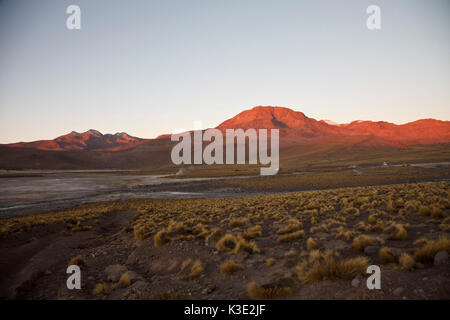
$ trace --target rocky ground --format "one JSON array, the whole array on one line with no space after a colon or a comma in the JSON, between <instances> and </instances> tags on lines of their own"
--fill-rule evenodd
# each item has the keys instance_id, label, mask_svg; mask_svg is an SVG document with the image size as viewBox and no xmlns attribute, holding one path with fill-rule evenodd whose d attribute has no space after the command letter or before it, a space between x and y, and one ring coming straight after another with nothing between
<instances>
[{"instance_id":1,"label":"rocky ground","mask_svg":"<svg viewBox=\"0 0 450 320\"><path fill-rule=\"evenodd\" d=\"M93 215L79 221L54 220L50 223L31 223L20 219L2 223L3 237L0 241L0 296L5 299L244 299L252 298L287 299L450 299L448 183L435 184L419 184L414 188L392 187L345 189L337 191L226 199L156 200L138 200L126 203L120 209ZM66 286L67 275L66 268L70 263L81 266L82 290L69 290ZM381 266L381 289L369 290L366 285L366 266L374 264ZM332 210L319 203L315 214L313 201L333 198L338 197ZM414 203L408 203L410 197L422 200L422 206L432 208L429 212ZM428 245L431 249L421 256L418 251ZM393 199L394 203L380 204L381 199ZM234 241L222 241L227 235L233 235ZM352 198L344 206L340 204L343 198ZM361 238L365 236L375 241L365 243ZM358 259L358 265L344 267ZM437 247L438 239L448 239ZM372 199L356 200L371 195ZM80 213L74 209L73 217ZM200 231L199 220L204 228ZM331 199L325 205L332 205Z\"/></svg>"}]
</instances>

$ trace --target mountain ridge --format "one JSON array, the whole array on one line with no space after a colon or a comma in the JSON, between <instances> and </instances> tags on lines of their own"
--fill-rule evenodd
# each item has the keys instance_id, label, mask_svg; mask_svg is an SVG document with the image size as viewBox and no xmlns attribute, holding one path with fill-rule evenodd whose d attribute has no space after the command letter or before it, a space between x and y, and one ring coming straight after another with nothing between
<instances>
[{"instance_id":1,"label":"mountain ridge","mask_svg":"<svg viewBox=\"0 0 450 320\"><path fill-rule=\"evenodd\" d=\"M256 106L250 109L245 110L219 124L216 128L223 131L227 129L280 129L280 142L281 146L311 144L330 145L337 144L350 146L357 145L374 147L379 146L403 146L436 144L450 142L450 121L443 121L430 118L418 120L399 125L385 121L357 120L344 124L340 124L327 120L317 120L307 116L302 112L283 107L273 106ZM170 140L170 134L163 134L154 139L145 139L132 136L124 132L118 132L114 134L104 134L94 129L81 133L74 131L51 140L41 140L29 142L22 142L7 144L2 146L28 148L52 151L80 150L93 151L99 150L112 151L117 151L126 149L155 140Z\"/></svg>"}]
</instances>

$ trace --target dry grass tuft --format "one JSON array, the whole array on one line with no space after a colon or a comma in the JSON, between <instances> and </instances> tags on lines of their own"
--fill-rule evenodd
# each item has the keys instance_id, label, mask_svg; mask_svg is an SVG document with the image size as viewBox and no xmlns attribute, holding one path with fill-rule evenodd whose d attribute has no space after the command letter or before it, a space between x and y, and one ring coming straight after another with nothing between
<instances>
[{"instance_id":1,"label":"dry grass tuft","mask_svg":"<svg viewBox=\"0 0 450 320\"><path fill-rule=\"evenodd\" d=\"M242 237L247 240L262 236L262 227L259 225L256 226L252 227L243 232Z\"/></svg>"},{"instance_id":2,"label":"dry grass tuft","mask_svg":"<svg viewBox=\"0 0 450 320\"><path fill-rule=\"evenodd\" d=\"M130 272L126 272L122 274L119 280L118 285L121 288L125 288L129 286L130 286L131 282L131 277L129 273Z\"/></svg>"},{"instance_id":3,"label":"dry grass tuft","mask_svg":"<svg viewBox=\"0 0 450 320\"><path fill-rule=\"evenodd\" d=\"M278 243L284 243L299 239L304 237L305 233L304 230L298 230L298 231L287 234L284 235L279 237L277 240Z\"/></svg>"},{"instance_id":4,"label":"dry grass tuft","mask_svg":"<svg viewBox=\"0 0 450 320\"><path fill-rule=\"evenodd\" d=\"M292 233L296 231L301 230L303 227L302 222L297 219L290 219L290 220L287 226L278 230L277 233L278 234L283 234Z\"/></svg>"},{"instance_id":5,"label":"dry grass tuft","mask_svg":"<svg viewBox=\"0 0 450 320\"><path fill-rule=\"evenodd\" d=\"M365 257L359 257L347 259L341 259L338 254L329 251L324 254L321 257L311 264L304 260L297 268L297 275L302 282L309 282L320 281L324 279L336 280L339 279L350 279L360 274L365 274L369 263L368 259Z\"/></svg>"},{"instance_id":6,"label":"dry grass tuft","mask_svg":"<svg viewBox=\"0 0 450 320\"><path fill-rule=\"evenodd\" d=\"M292 295L293 289L289 287L281 287L274 285L266 285L262 286L253 281L248 284L248 293L251 298L257 300L264 300L275 299Z\"/></svg>"},{"instance_id":7,"label":"dry grass tuft","mask_svg":"<svg viewBox=\"0 0 450 320\"><path fill-rule=\"evenodd\" d=\"M69 265L76 265L80 267L85 266L86 263L84 259L81 255L78 255L78 256L71 258L69 262Z\"/></svg>"},{"instance_id":8,"label":"dry grass tuft","mask_svg":"<svg viewBox=\"0 0 450 320\"><path fill-rule=\"evenodd\" d=\"M359 251L363 251L365 247L370 246L380 245L384 243L382 239L371 237L365 235L361 235L354 239L351 246L354 249Z\"/></svg>"},{"instance_id":9,"label":"dry grass tuft","mask_svg":"<svg viewBox=\"0 0 450 320\"><path fill-rule=\"evenodd\" d=\"M112 289L108 284L104 283L98 283L95 287L93 291L93 294L96 295L101 295L99 294L108 295L112 290Z\"/></svg>"},{"instance_id":10,"label":"dry grass tuft","mask_svg":"<svg viewBox=\"0 0 450 320\"><path fill-rule=\"evenodd\" d=\"M319 248L319 244L312 238L310 236L307 240L306 244L307 246L307 250L309 251L314 250Z\"/></svg>"},{"instance_id":11,"label":"dry grass tuft","mask_svg":"<svg viewBox=\"0 0 450 320\"><path fill-rule=\"evenodd\" d=\"M389 239L394 240L406 240L407 238L407 232L403 225L399 224L395 224L394 227L395 227L395 231L394 232L390 234Z\"/></svg>"},{"instance_id":12,"label":"dry grass tuft","mask_svg":"<svg viewBox=\"0 0 450 320\"><path fill-rule=\"evenodd\" d=\"M390 249L391 248L386 247L382 247L379 252L379 258L382 262L387 263L391 263L395 261L395 258Z\"/></svg>"},{"instance_id":13,"label":"dry grass tuft","mask_svg":"<svg viewBox=\"0 0 450 320\"><path fill-rule=\"evenodd\" d=\"M414 266L415 262L413 258L408 254L407 253L404 253L400 256L399 261L400 270L406 271L404 270L409 270Z\"/></svg>"},{"instance_id":14,"label":"dry grass tuft","mask_svg":"<svg viewBox=\"0 0 450 320\"><path fill-rule=\"evenodd\" d=\"M270 267L274 265L276 262L276 260L275 259L271 257L272 258L268 258L265 263L266 263L266 266Z\"/></svg>"},{"instance_id":15,"label":"dry grass tuft","mask_svg":"<svg viewBox=\"0 0 450 320\"><path fill-rule=\"evenodd\" d=\"M219 239L219 240L216 244L216 249L221 252L233 252L237 246L237 244L238 240L231 234L226 234L226 235Z\"/></svg>"},{"instance_id":16,"label":"dry grass tuft","mask_svg":"<svg viewBox=\"0 0 450 320\"><path fill-rule=\"evenodd\" d=\"M429 261L433 260L435 255L440 251L445 251L450 252L450 239L448 238L441 238L441 239L434 241L429 241L424 245L420 248L416 250L414 257L415 261L422 262Z\"/></svg>"},{"instance_id":17,"label":"dry grass tuft","mask_svg":"<svg viewBox=\"0 0 450 320\"><path fill-rule=\"evenodd\" d=\"M157 247L165 244L171 241L170 240L170 239L166 230L164 229L163 229L159 231L154 235L154 246Z\"/></svg>"},{"instance_id":18,"label":"dry grass tuft","mask_svg":"<svg viewBox=\"0 0 450 320\"><path fill-rule=\"evenodd\" d=\"M236 264L234 260L228 260L226 261L220 265L220 273L227 276L239 271L243 270L243 267L237 264Z\"/></svg>"},{"instance_id":19,"label":"dry grass tuft","mask_svg":"<svg viewBox=\"0 0 450 320\"><path fill-rule=\"evenodd\" d=\"M177 276L178 279L183 280L188 280L193 279L198 277L204 273L204 268L202 263L199 259L195 260L189 258L185 260L184 260L181 265L180 271Z\"/></svg>"}]
</instances>

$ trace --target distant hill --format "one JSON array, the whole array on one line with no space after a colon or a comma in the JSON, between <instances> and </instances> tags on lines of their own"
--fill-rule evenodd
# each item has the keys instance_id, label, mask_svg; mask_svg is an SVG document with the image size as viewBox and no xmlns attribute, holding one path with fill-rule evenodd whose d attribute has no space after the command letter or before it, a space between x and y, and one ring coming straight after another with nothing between
<instances>
[{"instance_id":1,"label":"distant hill","mask_svg":"<svg viewBox=\"0 0 450 320\"><path fill-rule=\"evenodd\" d=\"M301 112L281 107L267 107L259 106L242 112L219 125L218 129L235 128L255 128L280 129L280 143L286 145L301 145L314 143L322 145L341 144L348 146L356 145L375 146L403 146L436 144L450 142L450 121L443 121L431 119L424 119L400 125L382 121L377 122L371 121L354 121L348 124L337 124L327 120L317 120L306 116Z\"/></svg>"},{"instance_id":2,"label":"distant hill","mask_svg":"<svg viewBox=\"0 0 450 320\"><path fill-rule=\"evenodd\" d=\"M31 142L21 142L9 144L6 146L15 147L32 148L40 150L51 150L55 151L72 150L116 150L145 141L145 139L143 139L131 136L124 132L112 134L103 134L96 130L92 129L82 133L80 133L73 131L71 133L58 137L53 140L42 140Z\"/></svg>"},{"instance_id":3,"label":"distant hill","mask_svg":"<svg viewBox=\"0 0 450 320\"><path fill-rule=\"evenodd\" d=\"M217 128L223 130L230 128L234 129L263 128L280 130L280 164L282 168L298 168L308 166L312 163L329 163L338 161L344 165L357 160L367 159L371 164L386 160L386 156L399 161L450 161L450 122L431 119L420 120L400 125L387 122L356 121L346 124L337 124L327 120L318 120L308 117L301 112L281 107L265 107L259 106L242 112L232 118L221 123ZM125 133L103 134L94 129L83 133L73 132L55 139L0 145L0 169L138 169L175 171L179 168L170 161L170 151L175 142L170 141L170 135L164 133L155 139L143 139L131 136Z\"/></svg>"}]
</instances>

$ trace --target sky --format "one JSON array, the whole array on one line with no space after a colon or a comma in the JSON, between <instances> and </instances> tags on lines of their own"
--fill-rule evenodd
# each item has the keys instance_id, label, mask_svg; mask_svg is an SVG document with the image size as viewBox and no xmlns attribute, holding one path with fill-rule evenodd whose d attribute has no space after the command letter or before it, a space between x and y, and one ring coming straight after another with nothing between
<instances>
[{"instance_id":1,"label":"sky","mask_svg":"<svg viewBox=\"0 0 450 320\"><path fill-rule=\"evenodd\" d=\"M0 143L49 139L74 131L83 132L91 128L106 133L124 132L143 138L150 138L179 129L192 129L195 121L201 121L204 128L213 127L242 111L260 105L284 106L304 113L310 117L344 123L356 120L388 121L400 124L423 118L450 119L450 0L394 0L328 0L245 0L131 0L127 1L99 0L0 0ZM66 8L73 3L81 8L81 30L69 30L66 26ZM381 10L381 30L369 30L366 25L368 5L378 5Z\"/></svg>"}]
</instances>

